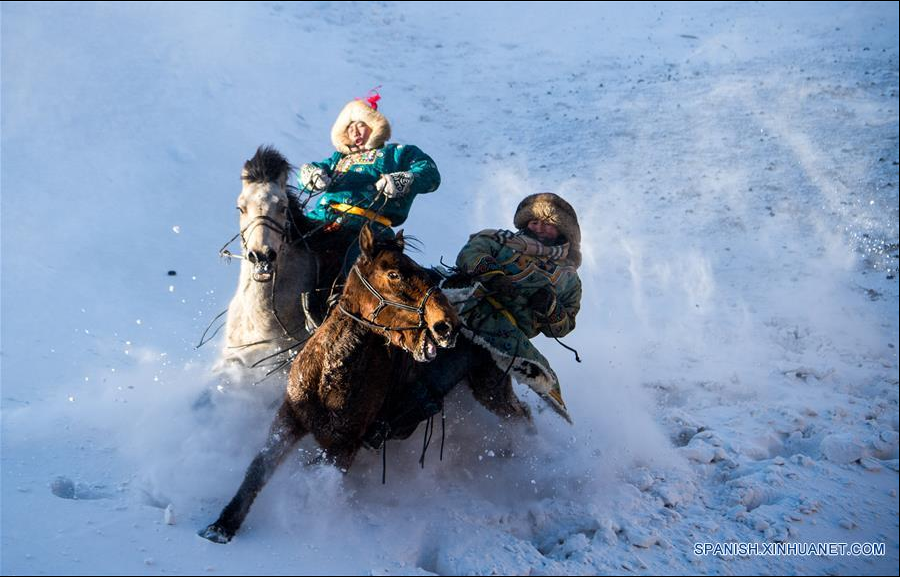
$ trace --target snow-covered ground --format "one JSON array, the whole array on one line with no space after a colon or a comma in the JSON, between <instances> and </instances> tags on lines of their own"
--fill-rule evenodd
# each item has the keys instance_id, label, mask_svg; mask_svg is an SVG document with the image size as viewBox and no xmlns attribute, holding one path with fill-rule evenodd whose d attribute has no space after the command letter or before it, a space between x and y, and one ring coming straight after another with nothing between
<instances>
[{"instance_id":1,"label":"snow-covered ground","mask_svg":"<svg viewBox=\"0 0 900 577\"><path fill-rule=\"evenodd\" d=\"M898 555L898 3L495 4L491 3L178 3L166 4L2 3L2 550L2 574L559 574L563 573L718 574L897 574ZM452 260L469 233L484 227L510 227L514 206L526 193L557 191L577 208L584 235L584 300L578 328L566 341L581 352L583 364L551 340L538 342L560 375L574 427L545 410L536 415L539 435L502 427L461 389L451 397L443 462L434 443L420 469L421 436L389 445L386 486L379 453L365 452L346 476L324 466L307 467L300 452L272 478L234 542L221 547L196 536L230 498L263 438L282 379L216 395L214 408L191 409L201 392L213 387L214 347L194 348L201 332L230 299L239 267L221 263L215 252L235 231L240 167L260 143L272 143L296 165L330 155L329 129L343 103L379 84L397 141L417 144L435 158L445 179L438 193L418 198L405 230L423 240L422 264ZM694 543L884 543L884 555L695 555ZM519 387L535 410L541 402Z\"/></svg>"}]
</instances>

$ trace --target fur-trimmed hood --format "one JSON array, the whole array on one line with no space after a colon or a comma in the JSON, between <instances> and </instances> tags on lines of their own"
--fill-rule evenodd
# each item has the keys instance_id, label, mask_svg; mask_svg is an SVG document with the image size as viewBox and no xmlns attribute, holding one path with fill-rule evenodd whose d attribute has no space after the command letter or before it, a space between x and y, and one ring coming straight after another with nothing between
<instances>
[{"instance_id":1,"label":"fur-trimmed hood","mask_svg":"<svg viewBox=\"0 0 900 577\"><path fill-rule=\"evenodd\" d=\"M391 127L386 117L362 100L353 100L343 108L332 128L331 135L332 142L336 149L343 154L348 154L359 151L348 138L346 132L349 125L354 122L363 121L373 130L367 142L363 145L362 150L370 150L381 148L389 139L391 135Z\"/></svg>"},{"instance_id":2,"label":"fur-trimmed hood","mask_svg":"<svg viewBox=\"0 0 900 577\"><path fill-rule=\"evenodd\" d=\"M573 207L559 196L553 193L537 193L529 196L522 200L516 210L514 218L514 224L517 229L522 230L526 229L529 221L536 219L553 224L566 239L569 243L569 248L567 260L576 268L580 266L582 259L580 248L581 236L577 216Z\"/></svg>"}]
</instances>

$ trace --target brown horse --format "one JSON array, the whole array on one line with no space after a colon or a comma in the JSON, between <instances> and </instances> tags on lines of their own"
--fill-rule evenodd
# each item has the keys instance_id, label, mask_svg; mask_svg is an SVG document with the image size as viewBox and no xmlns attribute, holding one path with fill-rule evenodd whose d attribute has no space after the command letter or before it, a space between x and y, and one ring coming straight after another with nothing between
<instances>
[{"instance_id":1,"label":"brown horse","mask_svg":"<svg viewBox=\"0 0 900 577\"><path fill-rule=\"evenodd\" d=\"M460 323L455 310L433 281L433 277L403 253L404 242L402 231L391 241L378 241L366 225L360 236L361 254L351 270L339 302L292 363L285 400L279 409L264 447L253 460L237 493L213 523L198 533L203 537L217 543L227 543L239 529L257 495L294 445L307 433L311 433L337 467L344 471L348 469L362 443L363 436L381 409L391 385L397 349L408 352L417 362L428 362L435 358L439 347L448 348L454 346Z\"/></svg>"}]
</instances>

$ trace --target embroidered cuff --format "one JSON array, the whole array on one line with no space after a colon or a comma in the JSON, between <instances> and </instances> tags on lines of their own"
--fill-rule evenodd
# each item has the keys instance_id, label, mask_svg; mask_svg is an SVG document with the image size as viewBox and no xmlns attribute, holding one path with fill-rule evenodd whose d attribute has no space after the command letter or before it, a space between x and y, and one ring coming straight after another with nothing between
<instances>
[{"instance_id":1,"label":"embroidered cuff","mask_svg":"<svg viewBox=\"0 0 900 577\"><path fill-rule=\"evenodd\" d=\"M381 176L376 184L376 189L381 193L388 198L401 198L405 196L410 192L414 178L414 174L407 171L405 172L399 172L384 174Z\"/></svg>"},{"instance_id":2,"label":"embroidered cuff","mask_svg":"<svg viewBox=\"0 0 900 577\"><path fill-rule=\"evenodd\" d=\"M479 259L471 269L470 274L475 277L501 273L503 272L494 257L486 255Z\"/></svg>"}]
</instances>

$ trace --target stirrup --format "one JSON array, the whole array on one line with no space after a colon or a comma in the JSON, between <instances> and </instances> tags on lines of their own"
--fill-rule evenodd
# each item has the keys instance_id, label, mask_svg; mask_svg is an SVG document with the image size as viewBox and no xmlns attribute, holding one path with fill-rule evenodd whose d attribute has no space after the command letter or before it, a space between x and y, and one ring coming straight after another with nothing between
<instances>
[{"instance_id":1,"label":"stirrup","mask_svg":"<svg viewBox=\"0 0 900 577\"><path fill-rule=\"evenodd\" d=\"M326 300L325 303L326 312L324 316L326 317L337 304L340 300L342 296L342 291L336 291L329 295ZM338 285L338 286L342 288L342 285Z\"/></svg>"},{"instance_id":2,"label":"stirrup","mask_svg":"<svg viewBox=\"0 0 900 577\"><path fill-rule=\"evenodd\" d=\"M378 420L371 424L365 433L361 441L365 447L373 450L377 450L382 448L387 440L391 438L391 427L386 421Z\"/></svg>"}]
</instances>

